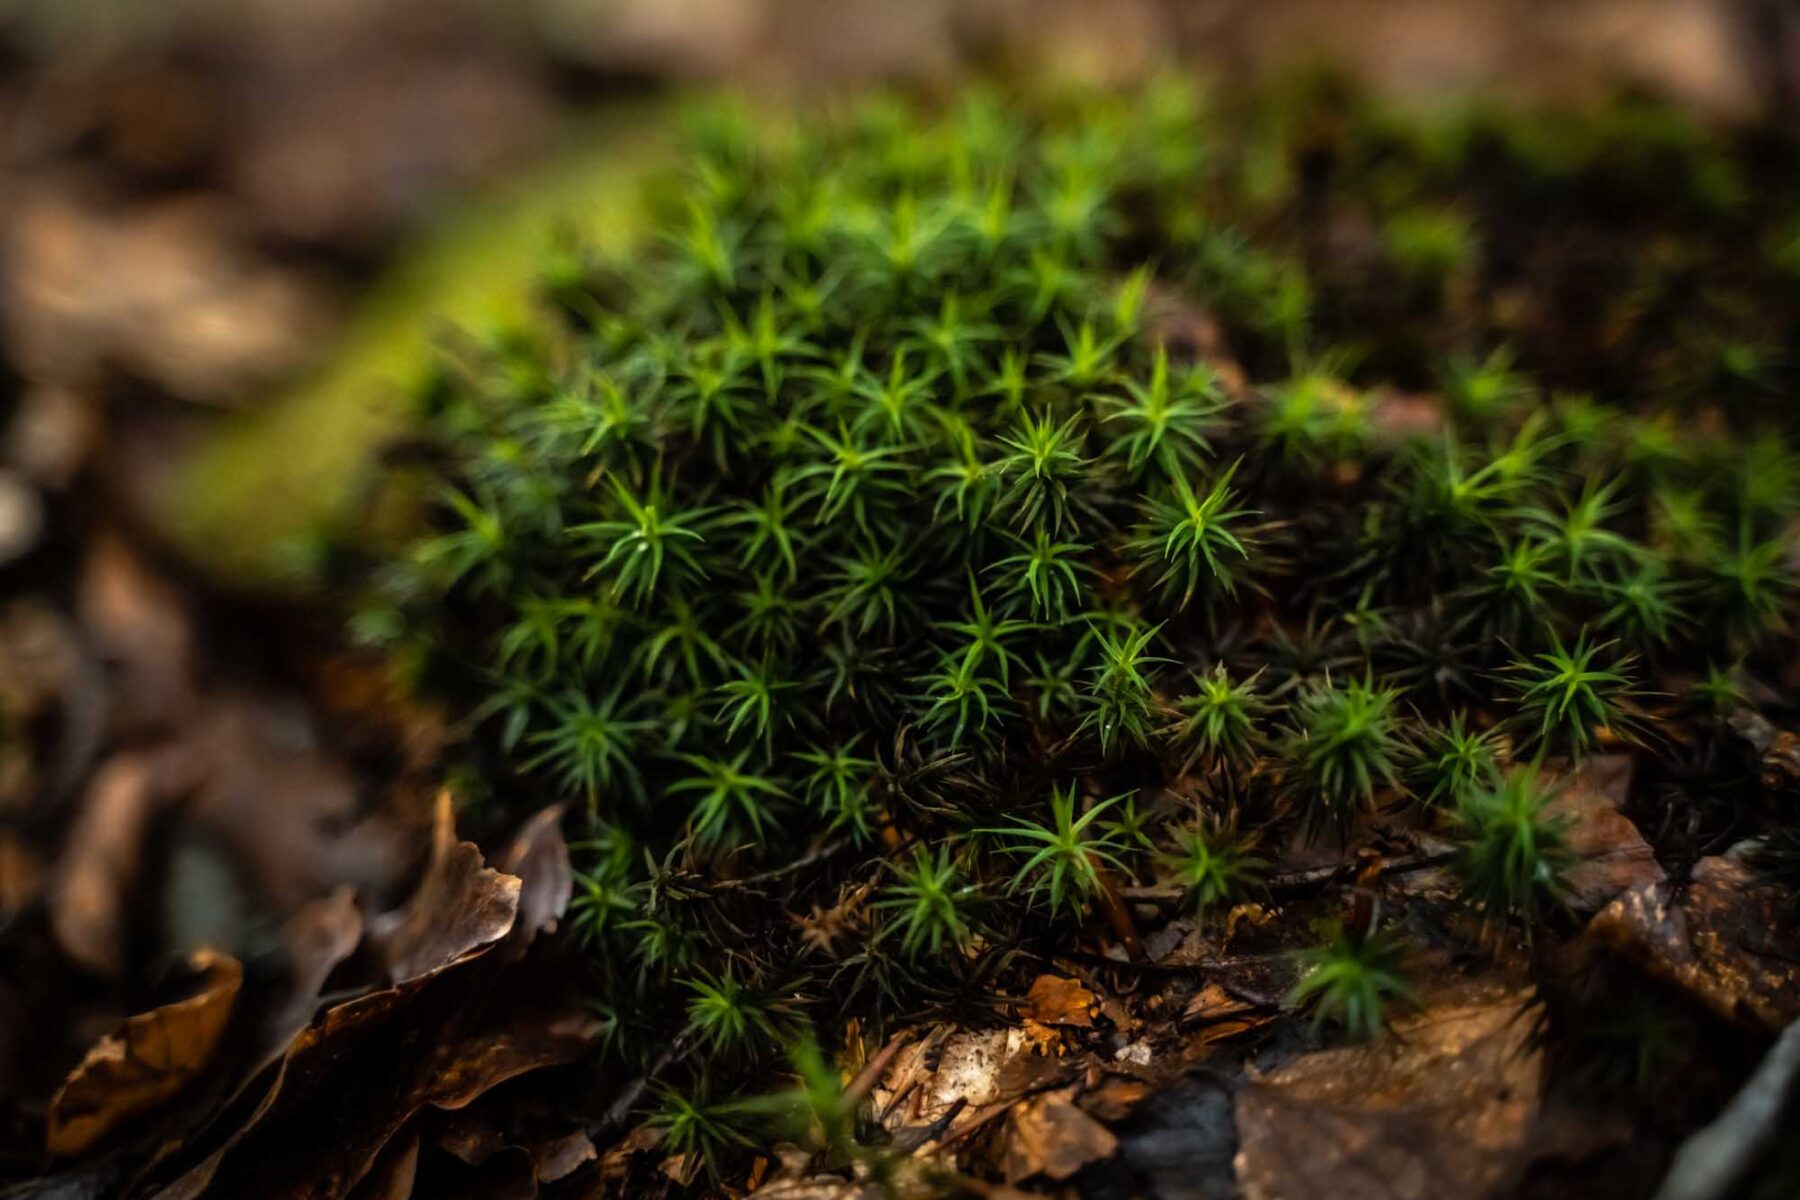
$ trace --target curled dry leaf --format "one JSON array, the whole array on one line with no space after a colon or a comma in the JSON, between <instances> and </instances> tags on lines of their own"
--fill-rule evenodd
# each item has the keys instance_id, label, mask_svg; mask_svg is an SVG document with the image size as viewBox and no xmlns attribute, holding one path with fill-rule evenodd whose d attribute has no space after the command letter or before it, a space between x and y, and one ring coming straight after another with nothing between
<instances>
[{"instance_id":1,"label":"curled dry leaf","mask_svg":"<svg viewBox=\"0 0 1800 1200\"><path fill-rule=\"evenodd\" d=\"M537 1179L541 1183L554 1183L566 1178L586 1164L597 1159L599 1153L584 1131L577 1130L565 1136L530 1147L535 1163Z\"/></svg>"},{"instance_id":2,"label":"curled dry leaf","mask_svg":"<svg viewBox=\"0 0 1800 1200\"><path fill-rule=\"evenodd\" d=\"M598 1031L598 1021L562 996L553 973L528 976L536 960L490 953L513 929L521 893L557 890L487 868L473 844L457 841L448 798L440 798L431 859L414 896L370 933L394 984L329 1008L294 1038L247 1115L213 1142L210 1155L156 1195L165 1200L253 1194L271 1199L345 1197L389 1161L388 1147L427 1109L460 1110L502 1082L586 1056ZM535 1194L539 1154L511 1146L483 1157L477 1174L451 1177L436 1194ZM517 854L522 870L556 864L556 854L541 852L553 826L546 823L530 841L540 852ZM343 942L320 936L325 958ZM564 1162L582 1151L572 1145L555 1157Z\"/></svg>"},{"instance_id":3,"label":"curled dry leaf","mask_svg":"<svg viewBox=\"0 0 1800 1200\"><path fill-rule=\"evenodd\" d=\"M1620 809L1628 793L1632 774L1632 759L1627 754L1590 757L1566 775L1562 788L1546 810L1551 819L1565 819L1568 847L1577 860L1561 877L1571 907L1582 913L1593 914L1629 888L1663 881L1664 873L1650 845Z\"/></svg>"},{"instance_id":4,"label":"curled dry leaf","mask_svg":"<svg viewBox=\"0 0 1800 1200\"><path fill-rule=\"evenodd\" d=\"M562 805L554 805L540 811L527 821L497 860L498 870L522 880L517 917L511 937L516 941L528 942L539 934L554 932L573 896L573 874L568 848L561 831Z\"/></svg>"},{"instance_id":5,"label":"curled dry leaf","mask_svg":"<svg viewBox=\"0 0 1800 1200\"><path fill-rule=\"evenodd\" d=\"M242 968L235 958L200 950L188 962L199 977L195 990L185 998L133 1017L93 1047L54 1096L48 1110L46 1149L53 1155L65 1157L83 1153L128 1120L154 1110L176 1097L209 1067L228 1026L243 980Z\"/></svg>"},{"instance_id":6,"label":"curled dry leaf","mask_svg":"<svg viewBox=\"0 0 1800 1200\"><path fill-rule=\"evenodd\" d=\"M1105 1126L1074 1103L1072 1087L1037 1095L1016 1106L1009 1115L1002 1164L1004 1176L1010 1184L1037 1176L1059 1182L1070 1178L1089 1163L1110 1157L1118 1151L1118 1140Z\"/></svg>"},{"instance_id":7,"label":"curled dry leaf","mask_svg":"<svg viewBox=\"0 0 1800 1200\"><path fill-rule=\"evenodd\" d=\"M363 934L363 920L352 888L342 887L327 898L307 903L283 924L282 937L290 971L288 996L266 1017L252 1074L280 1056L296 1035L312 1021L321 993L332 971L354 952Z\"/></svg>"},{"instance_id":8,"label":"curled dry leaf","mask_svg":"<svg viewBox=\"0 0 1800 1200\"><path fill-rule=\"evenodd\" d=\"M1538 1111L1542 1074L1542 1054L1530 1045L1531 1016L1526 992L1499 987L1445 998L1395 1022L1392 1035L1373 1045L1330 1049L1302 1056L1266 1074L1251 1073L1236 1102L1241 1145L1235 1162L1246 1200L1441 1200L1445 1197L1474 1199L1491 1194L1518 1164Z\"/></svg>"},{"instance_id":9,"label":"curled dry leaf","mask_svg":"<svg viewBox=\"0 0 1800 1200\"><path fill-rule=\"evenodd\" d=\"M1752 870L1733 859L1709 856L1698 863L1687 886L1679 889L1669 882L1644 883L1622 894L1592 920L1588 932L1650 973L1685 991L1728 1021L1775 1033L1800 1016L1800 931L1773 889L1757 887Z\"/></svg>"},{"instance_id":10,"label":"curled dry leaf","mask_svg":"<svg viewBox=\"0 0 1800 1200\"><path fill-rule=\"evenodd\" d=\"M1092 1011L1096 1002L1096 996L1076 979L1046 974L1034 979L1021 1011L1022 1016L1043 1025L1060 1025L1088 1028L1093 1026Z\"/></svg>"},{"instance_id":11,"label":"curled dry leaf","mask_svg":"<svg viewBox=\"0 0 1800 1200\"><path fill-rule=\"evenodd\" d=\"M486 867L477 845L457 839L452 801L447 793L439 793L435 815L432 847L425 873L416 891L400 909L371 921L370 934L386 964L390 979L398 982L424 975L502 938L513 928L521 897L521 878Z\"/></svg>"},{"instance_id":12,"label":"curled dry leaf","mask_svg":"<svg viewBox=\"0 0 1800 1200\"><path fill-rule=\"evenodd\" d=\"M57 865L48 898L51 928L65 954L84 968L102 976L116 976L123 968L127 900L140 871L142 845L155 811L166 799L167 756L152 752L126 751L114 757L98 771L82 799L81 810L67 836L65 858Z\"/></svg>"},{"instance_id":13,"label":"curled dry leaf","mask_svg":"<svg viewBox=\"0 0 1800 1200\"><path fill-rule=\"evenodd\" d=\"M1741 708L1731 714L1729 721L1731 729L1744 740L1757 756L1762 785L1772 790L1790 790L1800 786L1800 735L1791 730L1781 729L1752 709Z\"/></svg>"}]
</instances>

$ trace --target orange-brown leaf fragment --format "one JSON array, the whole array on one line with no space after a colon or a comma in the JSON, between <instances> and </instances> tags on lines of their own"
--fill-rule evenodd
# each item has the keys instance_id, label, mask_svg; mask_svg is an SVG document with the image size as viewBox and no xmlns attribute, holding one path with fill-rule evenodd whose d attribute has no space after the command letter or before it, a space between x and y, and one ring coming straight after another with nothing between
<instances>
[{"instance_id":1,"label":"orange-brown leaf fragment","mask_svg":"<svg viewBox=\"0 0 1800 1200\"><path fill-rule=\"evenodd\" d=\"M1045 974L1036 978L1027 995L1021 1015L1042 1025L1063 1025L1089 1028L1093 1025L1092 1012L1096 997L1076 979Z\"/></svg>"},{"instance_id":2,"label":"orange-brown leaf fragment","mask_svg":"<svg viewBox=\"0 0 1800 1200\"><path fill-rule=\"evenodd\" d=\"M397 983L421 977L506 936L515 923L520 903L522 880L487 867L477 845L457 838L452 803L447 793L438 797L430 859L418 888L401 909L384 915L371 924L370 933L385 959L390 978Z\"/></svg>"},{"instance_id":3,"label":"orange-brown leaf fragment","mask_svg":"<svg viewBox=\"0 0 1800 1200\"><path fill-rule=\"evenodd\" d=\"M1570 772L1565 785L1546 809L1549 817L1568 821L1565 837L1576 862L1563 873L1562 880L1570 905L1582 913L1596 912L1626 890L1642 884L1659 882L1665 877L1650 845L1620 808L1629 789L1633 761L1625 754L1592 757Z\"/></svg>"},{"instance_id":4,"label":"orange-brown leaf fragment","mask_svg":"<svg viewBox=\"0 0 1800 1200\"><path fill-rule=\"evenodd\" d=\"M1709 857L1698 862L1688 885L1679 889L1667 882L1648 882L1623 893L1593 919L1588 931L1603 943L1656 976L1689 993L1726 1020L1773 1033L1800 1017L1800 924L1783 913L1774 890L1756 887L1751 869L1729 858Z\"/></svg>"},{"instance_id":5,"label":"orange-brown leaf fragment","mask_svg":"<svg viewBox=\"0 0 1800 1200\"><path fill-rule=\"evenodd\" d=\"M53 1097L47 1115L46 1148L54 1156L73 1156L86 1151L123 1122L157 1108L175 1097L209 1066L228 1025L242 982L242 968L235 958L202 949L188 960L201 979L191 995L130 1019L94 1046Z\"/></svg>"},{"instance_id":6,"label":"orange-brown leaf fragment","mask_svg":"<svg viewBox=\"0 0 1800 1200\"><path fill-rule=\"evenodd\" d=\"M1009 1184L1039 1176L1058 1182L1069 1179L1089 1163L1112 1156L1118 1149L1118 1140L1104 1125L1074 1104L1072 1087L1036 1096L1015 1107L1009 1115L1002 1167Z\"/></svg>"},{"instance_id":7,"label":"orange-brown leaf fragment","mask_svg":"<svg viewBox=\"0 0 1800 1200\"><path fill-rule=\"evenodd\" d=\"M1246 1200L1436 1200L1487 1195L1517 1165L1537 1116L1542 1075L1541 1054L1530 1045L1531 1018L1523 991L1495 989L1488 993L1452 998L1396 1021L1392 1035L1373 1045L1337 1048L1305 1055L1263 1076L1253 1072L1236 1100L1240 1145L1235 1168Z\"/></svg>"}]
</instances>

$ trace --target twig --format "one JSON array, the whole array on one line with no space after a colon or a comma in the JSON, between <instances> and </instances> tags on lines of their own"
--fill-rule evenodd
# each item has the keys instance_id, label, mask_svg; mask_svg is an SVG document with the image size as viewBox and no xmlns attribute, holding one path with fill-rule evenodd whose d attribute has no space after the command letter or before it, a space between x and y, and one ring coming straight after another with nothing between
<instances>
[{"instance_id":1,"label":"twig","mask_svg":"<svg viewBox=\"0 0 1800 1200\"><path fill-rule=\"evenodd\" d=\"M869 1060L858 1074L844 1090L843 1101L845 1112L854 1109L879 1080L909 1037L907 1030L896 1034Z\"/></svg>"},{"instance_id":2,"label":"twig","mask_svg":"<svg viewBox=\"0 0 1800 1200\"><path fill-rule=\"evenodd\" d=\"M834 856L849 844L849 839L839 839L827 843L800 857L777 868L739 879L731 879L714 882L710 886L715 891L752 888L796 873Z\"/></svg>"},{"instance_id":3,"label":"twig","mask_svg":"<svg viewBox=\"0 0 1800 1200\"><path fill-rule=\"evenodd\" d=\"M1655 1200L1719 1200L1731 1192L1781 1127L1781 1117L1796 1076L1800 1076L1800 1020L1791 1023L1766 1055L1751 1078L1715 1120L1683 1142Z\"/></svg>"},{"instance_id":4,"label":"twig","mask_svg":"<svg viewBox=\"0 0 1800 1200\"><path fill-rule=\"evenodd\" d=\"M687 1054L691 1031L685 1029L666 1044L647 1070L627 1085L602 1116L599 1122L588 1131L591 1139L612 1134L623 1125L649 1085Z\"/></svg>"},{"instance_id":5,"label":"twig","mask_svg":"<svg viewBox=\"0 0 1800 1200\"><path fill-rule=\"evenodd\" d=\"M1274 875L1264 882L1264 890L1273 895L1302 894L1332 883L1341 877L1352 878L1356 867L1355 863L1342 863ZM1186 888L1167 885L1122 888L1120 897L1127 902L1160 905L1172 905L1180 902L1187 894ZM1403 875L1443 865L1455 858L1453 851L1428 854L1417 854L1395 859L1383 866L1379 873L1383 877Z\"/></svg>"}]
</instances>

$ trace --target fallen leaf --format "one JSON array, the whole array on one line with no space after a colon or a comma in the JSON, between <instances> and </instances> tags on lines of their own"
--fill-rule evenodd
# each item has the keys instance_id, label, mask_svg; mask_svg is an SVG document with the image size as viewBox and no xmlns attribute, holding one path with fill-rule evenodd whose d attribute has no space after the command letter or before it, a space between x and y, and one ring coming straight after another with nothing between
<instances>
[{"instance_id":1,"label":"fallen leaf","mask_svg":"<svg viewBox=\"0 0 1800 1200\"><path fill-rule=\"evenodd\" d=\"M563 1137L531 1147L538 1183L554 1183L568 1177L587 1163L598 1159L597 1150L585 1132L577 1130Z\"/></svg>"},{"instance_id":2,"label":"fallen leaf","mask_svg":"<svg viewBox=\"0 0 1800 1200\"><path fill-rule=\"evenodd\" d=\"M363 922L353 889L345 886L324 899L307 903L283 924L282 935L290 972L287 998L266 1017L253 1071L260 1070L283 1052L297 1034L313 1020L321 992L333 970L354 951L362 936Z\"/></svg>"},{"instance_id":3,"label":"fallen leaf","mask_svg":"<svg viewBox=\"0 0 1800 1200\"><path fill-rule=\"evenodd\" d=\"M562 805L554 805L541 810L523 825L495 864L500 871L521 878L523 885L519 895L517 919L513 927L512 939L524 945L541 933L553 933L565 913L573 895L573 875L568 848L561 831Z\"/></svg>"},{"instance_id":4,"label":"fallen leaf","mask_svg":"<svg viewBox=\"0 0 1800 1200\"><path fill-rule=\"evenodd\" d=\"M1208 981L1189 1001L1180 1018L1185 1022L1210 1022L1251 1012L1256 1006L1230 994L1216 982Z\"/></svg>"},{"instance_id":5,"label":"fallen leaf","mask_svg":"<svg viewBox=\"0 0 1800 1200\"><path fill-rule=\"evenodd\" d=\"M1775 1033L1800 1016L1800 930L1773 890L1756 886L1752 870L1731 858L1707 857L1697 863L1688 886L1679 888L1667 881L1644 883L1622 894L1592 920L1589 934L1652 974L1689 993L1726 1020Z\"/></svg>"},{"instance_id":6,"label":"fallen leaf","mask_svg":"<svg viewBox=\"0 0 1800 1200\"><path fill-rule=\"evenodd\" d=\"M1022 1016L1045 1025L1063 1025L1088 1028L1093 1026L1092 1011L1096 1002L1094 994L1076 979L1045 974L1034 979L1021 1011Z\"/></svg>"},{"instance_id":7,"label":"fallen leaf","mask_svg":"<svg viewBox=\"0 0 1800 1200\"><path fill-rule=\"evenodd\" d=\"M160 1200L189 1200L202 1195L256 1195L261 1200L333 1200L346 1196L383 1161L387 1146L426 1108L459 1110L502 1082L588 1055L599 1023L566 993L567 972L526 958L487 953L508 935L525 881L486 868L473 844L457 840L447 797L440 802L431 860L414 896L388 920L385 962L396 983L329 1008L296 1035L247 1115L211 1144L213 1151L158 1194ZM470 1181L457 1176L440 1194L536 1194L536 1176L521 1182L516 1158L533 1165L532 1155L521 1149ZM446 907L448 927L429 931L427 895ZM544 864L544 855L521 855L521 867Z\"/></svg>"},{"instance_id":8,"label":"fallen leaf","mask_svg":"<svg viewBox=\"0 0 1800 1200\"><path fill-rule=\"evenodd\" d=\"M600 1021L587 1011L556 1012L522 1009L497 1027L441 1049L441 1065L434 1071L423 1100L438 1109L460 1109L494 1087L527 1072L574 1061L586 1053L600 1029Z\"/></svg>"},{"instance_id":9,"label":"fallen leaf","mask_svg":"<svg viewBox=\"0 0 1800 1200\"><path fill-rule=\"evenodd\" d=\"M512 930L520 902L521 879L486 867L475 843L457 840L452 802L447 792L439 794L434 822L432 847L425 873L416 891L400 909L377 918L370 926L370 936L385 961L390 979L396 982L418 977L499 940Z\"/></svg>"},{"instance_id":10,"label":"fallen leaf","mask_svg":"<svg viewBox=\"0 0 1800 1200\"><path fill-rule=\"evenodd\" d=\"M114 734L128 735L146 730L171 731L190 720L198 704L193 675L194 633L186 599L172 584L151 570L116 532L103 530L91 536L79 584L77 611L91 644L110 673L109 707Z\"/></svg>"},{"instance_id":11,"label":"fallen leaf","mask_svg":"<svg viewBox=\"0 0 1800 1200\"><path fill-rule=\"evenodd\" d=\"M1526 992L1497 988L1442 1000L1395 1021L1391 1035L1370 1046L1343 1047L1307 1054L1264 1075L1251 1071L1235 1105L1241 1142L1235 1164L1245 1200L1470 1200L1489 1194L1518 1164L1538 1110L1543 1071L1541 1053L1531 1046Z\"/></svg>"},{"instance_id":12,"label":"fallen leaf","mask_svg":"<svg viewBox=\"0 0 1800 1200\"><path fill-rule=\"evenodd\" d=\"M1059 1053L1063 1045L1063 1035L1058 1029L1043 1025L1029 1018L1021 1020L1021 1028L1027 1039L1033 1053L1046 1055Z\"/></svg>"},{"instance_id":13,"label":"fallen leaf","mask_svg":"<svg viewBox=\"0 0 1800 1200\"><path fill-rule=\"evenodd\" d=\"M123 969L127 901L141 869L141 848L152 818L170 790L164 784L168 755L155 752L125 751L111 759L96 773L83 798L80 811L67 836L65 856L57 866L49 895L50 924L61 948L72 960L96 974L113 977Z\"/></svg>"},{"instance_id":14,"label":"fallen leaf","mask_svg":"<svg viewBox=\"0 0 1800 1200\"><path fill-rule=\"evenodd\" d=\"M47 1116L46 1149L51 1155L66 1157L83 1153L127 1120L160 1108L190 1085L210 1066L226 1030L242 985L242 968L235 958L202 950L190 958L189 967L201 977L190 996L128 1019L120 1029L94 1045L51 1100Z\"/></svg>"},{"instance_id":15,"label":"fallen leaf","mask_svg":"<svg viewBox=\"0 0 1800 1200\"><path fill-rule=\"evenodd\" d=\"M1566 820L1565 837L1576 862L1563 873L1562 880L1570 906L1579 912L1592 914L1632 887L1659 882L1665 877L1650 845L1620 809L1629 791L1633 763L1629 755L1610 755L1588 758L1566 776L1561 789L1546 809L1547 817Z\"/></svg>"},{"instance_id":16,"label":"fallen leaf","mask_svg":"<svg viewBox=\"0 0 1800 1200\"><path fill-rule=\"evenodd\" d=\"M365 816L361 785L349 764L329 750L306 706L296 700L256 693L224 691L212 697L180 748L204 778L184 810L198 825L219 839L270 910L286 915L348 883L366 895L385 895L408 865L423 822L413 823L396 814L393 804Z\"/></svg>"},{"instance_id":17,"label":"fallen leaf","mask_svg":"<svg viewBox=\"0 0 1800 1200\"><path fill-rule=\"evenodd\" d=\"M1007 1183L1016 1183L1036 1176L1059 1182L1067 1180L1089 1163L1110 1157L1118 1151L1118 1140L1105 1126L1074 1103L1072 1087L1035 1096L1016 1106L1009 1115L1001 1164Z\"/></svg>"},{"instance_id":18,"label":"fallen leaf","mask_svg":"<svg viewBox=\"0 0 1800 1200\"><path fill-rule=\"evenodd\" d=\"M1128 1118L1144 1100L1155 1094L1156 1089L1147 1081L1108 1075L1098 1086L1083 1093L1079 1102L1084 1110L1102 1121L1115 1122Z\"/></svg>"}]
</instances>

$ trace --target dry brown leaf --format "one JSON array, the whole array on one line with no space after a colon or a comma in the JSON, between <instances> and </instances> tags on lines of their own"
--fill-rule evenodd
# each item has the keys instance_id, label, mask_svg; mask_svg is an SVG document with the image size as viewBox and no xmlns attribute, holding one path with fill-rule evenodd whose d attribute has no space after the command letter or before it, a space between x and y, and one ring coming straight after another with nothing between
<instances>
[{"instance_id":1,"label":"dry brown leaf","mask_svg":"<svg viewBox=\"0 0 1800 1200\"><path fill-rule=\"evenodd\" d=\"M123 968L125 915L128 898L141 868L140 853L152 817L169 792L165 784L167 754L126 751L109 760L94 777L83 798L81 810L67 836L65 858L58 864L49 896L50 925L64 953L87 970L109 977L117 975Z\"/></svg>"},{"instance_id":2,"label":"dry brown leaf","mask_svg":"<svg viewBox=\"0 0 1800 1200\"><path fill-rule=\"evenodd\" d=\"M242 983L242 968L234 957L201 950L190 958L189 965L200 977L194 992L185 998L128 1019L119 1030L95 1044L51 1100L47 1116L46 1149L52 1156L67 1157L86 1151L126 1121L161 1107L195 1081L210 1065L228 1026Z\"/></svg>"},{"instance_id":3,"label":"dry brown leaf","mask_svg":"<svg viewBox=\"0 0 1800 1200\"><path fill-rule=\"evenodd\" d=\"M1086 1091L1080 1098L1080 1104L1083 1109L1102 1121L1115 1122L1128 1118L1144 1100L1155 1094L1156 1088L1144 1080L1107 1075L1097 1086Z\"/></svg>"},{"instance_id":4,"label":"dry brown leaf","mask_svg":"<svg viewBox=\"0 0 1800 1200\"><path fill-rule=\"evenodd\" d=\"M1619 811L1629 791L1633 763L1629 755L1608 755L1587 759L1567 775L1562 788L1547 808L1547 816L1567 820L1566 835L1569 848L1578 860L1562 876L1571 907L1582 913L1595 913L1629 888L1662 881L1664 874L1650 846L1630 820Z\"/></svg>"},{"instance_id":5,"label":"dry brown leaf","mask_svg":"<svg viewBox=\"0 0 1800 1200\"><path fill-rule=\"evenodd\" d=\"M193 674L194 636L187 600L170 582L153 572L117 533L103 530L90 538L77 598L80 619L92 646L111 672L109 706L114 734L176 730L193 717L197 703Z\"/></svg>"},{"instance_id":6,"label":"dry brown leaf","mask_svg":"<svg viewBox=\"0 0 1800 1200\"><path fill-rule=\"evenodd\" d=\"M1254 1005L1230 994L1216 982L1208 981L1189 1001L1182 1014L1183 1022L1210 1022L1229 1017L1237 1017L1254 1010Z\"/></svg>"},{"instance_id":7,"label":"dry brown leaf","mask_svg":"<svg viewBox=\"0 0 1800 1200\"><path fill-rule=\"evenodd\" d=\"M1669 882L1644 883L1624 893L1594 918L1588 929L1593 936L1653 974L1686 991L1726 1020L1775 1033L1800 1016L1800 927L1781 910L1778 896L1771 889L1755 887L1751 870L1733 859L1709 856L1698 863L1687 886L1679 889Z\"/></svg>"},{"instance_id":8,"label":"dry brown leaf","mask_svg":"<svg viewBox=\"0 0 1800 1200\"><path fill-rule=\"evenodd\" d=\"M566 1178L587 1163L597 1159L598 1152L586 1133L577 1130L563 1137L530 1147L534 1159L537 1179L541 1183L554 1183Z\"/></svg>"},{"instance_id":9,"label":"dry brown leaf","mask_svg":"<svg viewBox=\"0 0 1800 1200\"><path fill-rule=\"evenodd\" d=\"M437 803L431 853L419 887L402 908L372 921L369 933L385 961L390 979L399 982L424 975L501 939L512 929L520 901L521 879L486 867L475 843L457 840L453 807L448 793L440 793Z\"/></svg>"},{"instance_id":10,"label":"dry brown leaf","mask_svg":"<svg viewBox=\"0 0 1800 1200\"><path fill-rule=\"evenodd\" d=\"M415 896L388 921L387 962L400 979L394 985L329 1008L294 1038L254 1108L207 1158L158 1195L164 1200L252 1194L267 1200L326 1200L344 1197L382 1163L389 1145L425 1108L460 1109L499 1084L529 1072L570 1062L589 1053L599 1023L563 993L564 976L531 958L488 953L508 935L524 881L486 868L471 843L457 841L447 798L439 806L432 858ZM513 1146L484 1157L480 1171L451 1179L438 1194L536 1194L534 1153ZM555 855L520 854L521 868L555 867ZM445 909L443 929L421 930L434 902ZM522 1180L520 1161L531 1167Z\"/></svg>"},{"instance_id":11,"label":"dry brown leaf","mask_svg":"<svg viewBox=\"0 0 1800 1200\"><path fill-rule=\"evenodd\" d=\"M1021 1028L1027 1039L1033 1053L1049 1055L1060 1053L1063 1047L1063 1034L1058 1029L1043 1025L1029 1018L1021 1020Z\"/></svg>"},{"instance_id":12,"label":"dry brown leaf","mask_svg":"<svg viewBox=\"0 0 1800 1200\"><path fill-rule=\"evenodd\" d=\"M1118 1151L1118 1140L1107 1128L1073 1102L1073 1087L1038 1095L1016 1106L1009 1115L1001 1167L1007 1182L1014 1183L1040 1176L1058 1182L1067 1180L1089 1163L1110 1157Z\"/></svg>"},{"instance_id":13,"label":"dry brown leaf","mask_svg":"<svg viewBox=\"0 0 1800 1200\"><path fill-rule=\"evenodd\" d=\"M573 1061L584 1054L600 1031L600 1021L585 1010L565 1013L533 1012L521 1015L501 1026L441 1049L441 1064L433 1073L423 1101L441 1109L460 1109L494 1087L527 1072Z\"/></svg>"},{"instance_id":14,"label":"dry brown leaf","mask_svg":"<svg viewBox=\"0 0 1800 1200\"><path fill-rule=\"evenodd\" d=\"M562 805L555 805L543 809L526 822L497 860L496 865L500 871L520 878L523 882L518 901L518 914L510 939L522 945L541 934L554 932L573 895L573 874L567 845L561 831Z\"/></svg>"},{"instance_id":15,"label":"dry brown leaf","mask_svg":"<svg viewBox=\"0 0 1800 1200\"><path fill-rule=\"evenodd\" d=\"M1093 1026L1092 1011L1096 1002L1095 995L1076 979L1046 974L1037 977L1032 984L1021 1010L1021 1016L1044 1025L1061 1025L1089 1028Z\"/></svg>"},{"instance_id":16,"label":"dry brown leaf","mask_svg":"<svg viewBox=\"0 0 1800 1200\"><path fill-rule=\"evenodd\" d=\"M329 897L306 904L283 924L282 935L290 972L288 997L266 1017L253 1071L258 1071L283 1053L298 1033L312 1021L323 989L332 971L354 951L362 936L363 922L353 888L341 887Z\"/></svg>"},{"instance_id":17,"label":"dry brown leaf","mask_svg":"<svg viewBox=\"0 0 1800 1200\"><path fill-rule=\"evenodd\" d=\"M227 692L213 697L180 748L205 776L185 811L226 849L272 911L286 914L349 883L366 895L386 894L409 864L421 830L397 817L391 805L365 816L359 781L349 765L330 751L304 705L269 695Z\"/></svg>"},{"instance_id":18,"label":"dry brown leaf","mask_svg":"<svg viewBox=\"0 0 1800 1200\"><path fill-rule=\"evenodd\" d=\"M1495 988L1441 1001L1395 1022L1392 1034L1372 1046L1336 1048L1306 1055L1265 1074L1252 1073L1236 1099L1240 1146L1235 1165L1246 1200L1471 1200L1488 1195L1518 1163L1537 1113L1542 1079L1542 1055L1529 1044L1531 1020L1524 991Z\"/></svg>"}]
</instances>

